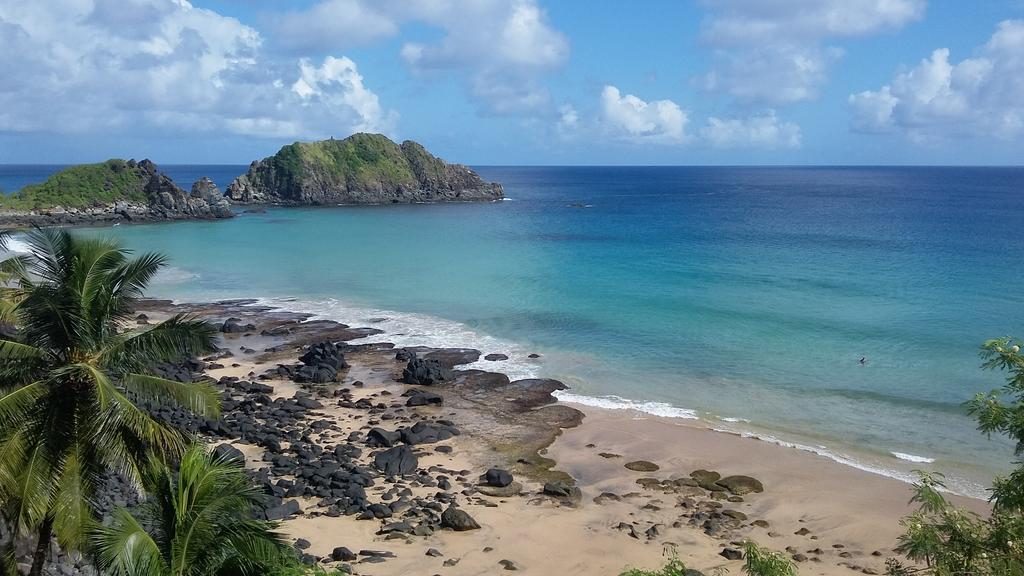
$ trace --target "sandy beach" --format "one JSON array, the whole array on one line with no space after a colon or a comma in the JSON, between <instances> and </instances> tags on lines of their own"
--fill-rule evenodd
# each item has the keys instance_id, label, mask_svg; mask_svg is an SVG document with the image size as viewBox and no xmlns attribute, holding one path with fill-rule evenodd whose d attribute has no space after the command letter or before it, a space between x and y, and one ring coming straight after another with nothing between
<instances>
[{"instance_id":1,"label":"sandy beach","mask_svg":"<svg viewBox=\"0 0 1024 576\"><path fill-rule=\"evenodd\" d=\"M736 550L746 538L796 559L802 575L881 574L901 531L899 519L909 512L910 486L900 481L844 466L821 456L703 427L698 421L659 418L628 411L538 402L511 418L512 411L490 411L494 402L515 402L510 388L501 388L499 397L489 397L466 382L495 377L476 371L457 375L453 382L420 387L399 382L405 365L386 344L351 348L344 356L351 367L339 372L337 384L310 386L264 376L260 381L272 386L274 399L307 397L312 389L323 404L305 415L324 423L302 437L326 447L348 443L362 447L359 462L369 467L376 451L361 439L374 427L398 429L397 423L452 421L463 433L440 442L412 446L418 459L416 478L388 479L365 488L368 501L392 502L400 496L411 501L456 502L480 527L473 530L424 529L420 535L411 531L419 516L381 518L328 514L318 497L298 497L302 512L285 518L280 529L312 559L324 562L326 567L348 565L354 573L381 576L405 574L477 575L513 570L528 574L616 574L629 567L655 568L674 552L690 567L705 573L739 573L743 560L723 557L723 550ZM215 380L254 379L290 357L293 363L303 344L317 339L318 332L348 335L355 345L361 332L342 327L323 332L323 326L281 345L280 339L258 334L269 318L266 311L255 309L242 322L254 322L246 334L226 334L221 341L232 354L205 372ZM713 492L694 485L689 475L696 470L754 477L764 486L762 493L733 494L718 486ZM478 478L490 467L506 469L516 476L512 489L486 496ZM244 453L252 470L268 469L273 454L240 438L230 442ZM445 404L407 407L404 395L412 388L443 394ZM226 316L248 312L244 306L232 305L229 310L195 307L188 310L222 323ZM580 493L563 499L545 493L545 481L574 482ZM983 513L984 502L958 497L955 501ZM356 558L337 562L330 557L346 547ZM633 471L624 464L644 460L648 471ZM146 312L152 316L174 309L163 303ZM582 422L565 416L578 410L583 414ZM452 482L449 490L441 490L438 479ZM342 402L326 402L340 394Z\"/></svg>"}]
</instances>

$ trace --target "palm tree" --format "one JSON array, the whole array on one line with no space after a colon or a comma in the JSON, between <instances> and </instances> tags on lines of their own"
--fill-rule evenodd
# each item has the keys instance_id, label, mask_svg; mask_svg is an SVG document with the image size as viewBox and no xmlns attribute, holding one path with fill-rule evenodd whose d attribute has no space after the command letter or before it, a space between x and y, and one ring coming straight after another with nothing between
<instances>
[{"instance_id":1,"label":"palm tree","mask_svg":"<svg viewBox=\"0 0 1024 576\"><path fill-rule=\"evenodd\" d=\"M93 541L99 569L114 576L212 576L265 574L267 567L279 565L289 552L274 529L274 523L253 519L253 513L264 498L259 488L250 481L240 463L208 453L202 445L196 444L184 454L176 473L156 457L152 458L144 476L147 498L131 511L121 508L114 513L110 525L97 528Z\"/></svg>"},{"instance_id":2,"label":"palm tree","mask_svg":"<svg viewBox=\"0 0 1024 576\"><path fill-rule=\"evenodd\" d=\"M52 535L66 549L78 549L84 542L87 526L95 513L90 502L103 475L114 472L141 488L141 469L149 452L179 454L187 444L182 433L151 417L143 405L173 405L213 418L220 411L216 391L206 383L177 383L147 374L154 362L178 361L184 356L213 350L214 330L200 321L176 316L143 332L124 332L118 329L128 322L133 305L165 260L160 254L145 254L131 259L130 252L111 240L74 238L64 230L35 230L27 236L32 253L12 265L18 341L0 339L0 503L5 517L22 536L34 531L38 536L30 576L40 576Z\"/></svg>"}]
</instances>

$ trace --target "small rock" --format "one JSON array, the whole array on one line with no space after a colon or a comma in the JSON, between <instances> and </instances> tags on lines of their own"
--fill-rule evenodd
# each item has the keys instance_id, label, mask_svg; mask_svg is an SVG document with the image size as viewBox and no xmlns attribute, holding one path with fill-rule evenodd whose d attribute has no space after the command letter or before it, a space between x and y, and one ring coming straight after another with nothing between
<instances>
[{"instance_id":1,"label":"small rock","mask_svg":"<svg viewBox=\"0 0 1024 576\"><path fill-rule=\"evenodd\" d=\"M514 561L506 559L501 560L497 563L505 570L514 571L519 569L519 567Z\"/></svg>"},{"instance_id":2,"label":"small rock","mask_svg":"<svg viewBox=\"0 0 1024 576\"><path fill-rule=\"evenodd\" d=\"M658 465L648 461L639 460L626 463L624 467L630 470L640 472L652 472L657 471L660 469Z\"/></svg>"},{"instance_id":3,"label":"small rock","mask_svg":"<svg viewBox=\"0 0 1024 576\"><path fill-rule=\"evenodd\" d=\"M732 548L724 548L720 553L721 556L729 560L739 560L743 558L743 554L740 550Z\"/></svg>"}]
</instances>

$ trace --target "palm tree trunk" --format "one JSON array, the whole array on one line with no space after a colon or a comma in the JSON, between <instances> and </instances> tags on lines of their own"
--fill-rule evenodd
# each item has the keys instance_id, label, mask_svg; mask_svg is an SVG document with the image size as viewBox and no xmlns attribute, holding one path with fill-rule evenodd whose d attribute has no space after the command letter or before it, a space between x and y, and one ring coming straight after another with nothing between
<instances>
[{"instance_id":1,"label":"palm tree trunk","mask_svg":"<svg viewBox=\"0 0 1024 576\"><path fill-rule=\"evenodd\" d=\"M33 560L29 576L41 576L49 548L52 532L53 522L52 518L48 516L39 527L37 545L33 555Z\"/></svg>"}]
</instances>

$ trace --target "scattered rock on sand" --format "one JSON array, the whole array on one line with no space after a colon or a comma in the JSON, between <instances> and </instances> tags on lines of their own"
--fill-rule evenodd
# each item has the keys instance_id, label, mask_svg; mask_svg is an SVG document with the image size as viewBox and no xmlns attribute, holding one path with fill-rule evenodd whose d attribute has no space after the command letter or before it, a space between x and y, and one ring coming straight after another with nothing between
<instances>
[{"instance_id":1,"label":"scattered rock on sand","mask_svg":"<svg viewBox=\"0 0 1024 576\"><path fill-rule=\"evenodd\" d=\"M618 454L606 452L602 452L598 453L599 456L606 459L621 458L622 456Z\"/></svg>"},{"instance_id":2,"label":"scattered rock on sand","mask_svg":"<svg viewBox=\"0 0 1024 576\"><path fill-rule=\"evenodd\" d=\"M466 512L454 506L454 504L448 507L441 515L441 526L456 531L465 531L479 529L480 525Z\"/></svg>"},{"instance_id":3,"label":"scattered rock on sand","mask_svg":"<svg viewBox=\"0 0 1024 576\"><path fill-rule=\"evenodd\" d=\"M624 467L630 470L640 472L652 472L660 470L659 466L649 461L637 460L625 464Z\"/></svg>"}]
</instances>

